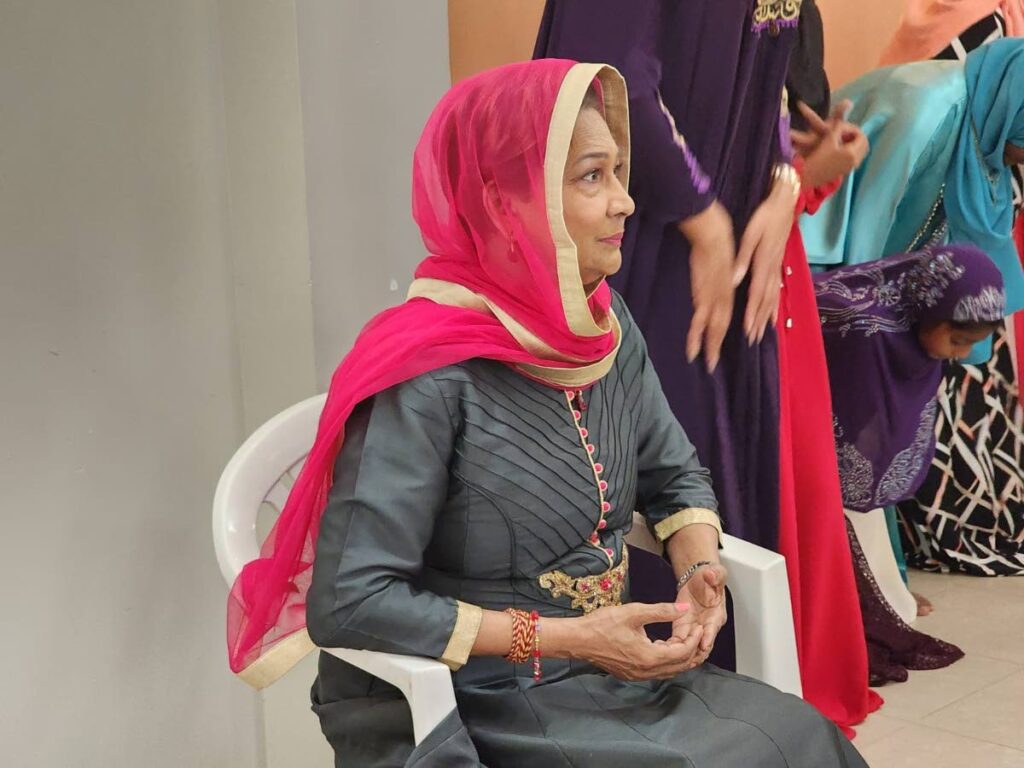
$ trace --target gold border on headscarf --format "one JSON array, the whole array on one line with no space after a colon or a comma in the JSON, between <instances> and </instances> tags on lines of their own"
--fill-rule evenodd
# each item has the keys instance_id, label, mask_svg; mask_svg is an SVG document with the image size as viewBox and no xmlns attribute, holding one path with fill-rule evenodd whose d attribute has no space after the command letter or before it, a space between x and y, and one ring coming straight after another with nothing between
<instances>
[{"instance_id":1,"label":"gold border on headscarf","mask_svg":"<svg viewBox=\"0 0 1024 768\"><path fill-rule=\"evenodd\" d=\"M425 298L440 304L465 308L495 316L525 350L537 357L554 361L577 363L584 361L561 354L533 333L493 302L483 295L477 294L460 284L432 278L418 278L412 284L408 292L407 299Z\"/></svg>"},{"instance_id":2,"label":"gold border on headscarf","mask_svg":"<svg viewBox=\"0 0 1024 768\"><path fill-rule=\"evenodd\" d=\"M282 676L316 648L305 628L283 639L237 674L240 679L257 690L265 688Z\"/></svg>"},{"instance_id":3,"label":"gold border on headscarf","mask_svg":"<svg viewBox=\"0 0 1024 768\"><path fill-rule=\"evenodd\" d=\"M615 340L615 344L612 350L602 358L590 364L581 367L563 368L532 364L516 364L516 368L531 377L563 388L570 389L586 386L602 378L610 371L621 344L621 326L613 311L609 311L609 317L610 329Z\"/></svg>"},{"instance_id":4,"label":"gold border on headscarf","mask_svg":"<svg viewBox=\"0 0 1024 768\"><path fill-rule=\"evenodd\" d=\"M577 335L585 337L601 336L610 330L600 325L600 318L595 319L589 306L580 275L577 249L565 226L562 193L565 169L574 128L586 93L595 78L601 83L606 122L616 142L625 153L623 159L623 183L628 186L629 115L625 81L615 68L601 64L576 64L569 71L562 83L554 107L548 133L545 158L545 196L548 221L555 247L557 271L564 312L569 329Z\"/></svg>"},{"instance_id":5,"label":"gold border on headscarf","mask_svg":"<svg viewBox=\"0 0 1024 768\"><path fill-rule=\"evenodd\" d=\"M587 385L603 377L611 369L621 342L621 326L613 311L609 309L608 318L609 328L615 340L615 347L603 358L585 365L578 365L586 361L567 356L554 349L498 306L486 298L459 284L431 278L421 278L414 281L410 287L407 298L424 298L443 305L458 306L494 316L523 348L533 356L554 362L572 363L574 367L569 368L528 364L521 364L513 366L527 375L558 387L571 388Z\"/></svg>"}]
</instances>

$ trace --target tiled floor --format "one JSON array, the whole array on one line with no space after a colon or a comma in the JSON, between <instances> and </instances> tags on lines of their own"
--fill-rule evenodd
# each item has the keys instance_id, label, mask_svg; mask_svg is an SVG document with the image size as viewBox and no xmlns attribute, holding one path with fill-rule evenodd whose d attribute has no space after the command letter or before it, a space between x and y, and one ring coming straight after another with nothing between
<instances>
[{"instance_id":1,"label":"tiled floor","mask_svg":"<svg viewBox=\"0 0 1024 768\"><path fill-rule=\"evenodd\" d=\"M967 655L947 669L912 673L908 682L877 689L887 703L858 728L854 742L872 768L962 768L967 765L988 768L1024 768L1024 578L995 579L929 574L911 571L911 589L930 598L936 607L932 615L918 619L914 627L960 646Z\"/></svg>"}]
</instances>

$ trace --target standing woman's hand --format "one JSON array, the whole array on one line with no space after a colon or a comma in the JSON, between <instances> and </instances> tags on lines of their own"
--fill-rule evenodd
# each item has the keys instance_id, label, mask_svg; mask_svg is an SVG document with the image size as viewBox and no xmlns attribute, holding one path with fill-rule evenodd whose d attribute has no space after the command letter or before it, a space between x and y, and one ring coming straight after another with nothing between
<instances>
[{"instance_id":1,"label":"standing woman's hand","mask_svg":"<svg viewBox=\"0 0 1024 768\"><path fill-rule=\"evenodd\" d=\"M722 345L731 321L734 303L736 250L732 220L724 207L716 200L704 211L681 222L677 227L691 244L690 262L691 288L694 311L686 342L686 354L688 362L692 362L703 352L708 371L713 371L719 362Z\"/></svg>"},{"instance_id":2,"label":"standing woman's hand","mask_svg":"<svg viewBox=\"0 0 1024 768\"><path fill-rule=\"evenodd\" d=\"M834 105L827 119L822 119L813 109L803 102L799 102L797 106L807 125L807 131L794 129L790 131L791 142L796 153L806 158L834 129L841 125L849 125L845 120L853 105L851 100L843 99Z\"/></svg>"},{"instance_id":3,"label":"standing woman's hand","mask_svg":"<svg viewBox=\"0 0 1024 768\"><path fill-rule=\"evenodd\" d=\"M823 120L805 104L801 103L798 107L808 123L810 130L805 133L793 131L794 145L804 160L802 175L805 183L810 187L819 187L837 180L856 169L865 158L870 148L868 140L859 127L842 119L846 108L834 113L828 121Z\"/></svg>"},{"instance_id":4,"label":"standing woman's hand","mask_svg":"<svg viewBox=\"0 0 1024 768\"><path fill-rule=\"evenodd\" d=\"M762 339L769 322L774 322L777 315L780 295L782 262L794 219L796 202L799 191L794 172L791 179L780 177L775 179L769 195L754 212L741 239L737 257L736 284L740 283L749 270L751 277L744 320L744 331L751 346Z\"/></svg>"}]
</instances>

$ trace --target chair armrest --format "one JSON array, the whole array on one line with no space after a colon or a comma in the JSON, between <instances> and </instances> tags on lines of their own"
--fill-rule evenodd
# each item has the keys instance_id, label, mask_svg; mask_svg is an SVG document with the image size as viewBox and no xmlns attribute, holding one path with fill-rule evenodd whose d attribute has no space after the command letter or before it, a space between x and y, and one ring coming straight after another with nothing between
<instances>
[{"instance_id":1,"label":"chair armrest","mask_svg":"<svg viewBox=\"0 0 1024 768\"><path fill-rule=\"evenodd\" d=\"M323 648L324 651L398 688L407 699L412 716L415 744L419 743L456 708L456 703L450 669L441 662L425 658L370 651L339 648Z\"/></svg>"},{"instance_id":2,"label":"chair armrest","mask_svg":"<svg viewBox=\"0 0 1024 768\"><path fill-rule=\"evenodd\" d=\"M733 597L733 622L735 627L737 671L765 682L785 692L802 697L802 691L785 558L778 554L725 534L722 539L721 561L729 571L729 588Z\"/></svg>"}]
</instances>

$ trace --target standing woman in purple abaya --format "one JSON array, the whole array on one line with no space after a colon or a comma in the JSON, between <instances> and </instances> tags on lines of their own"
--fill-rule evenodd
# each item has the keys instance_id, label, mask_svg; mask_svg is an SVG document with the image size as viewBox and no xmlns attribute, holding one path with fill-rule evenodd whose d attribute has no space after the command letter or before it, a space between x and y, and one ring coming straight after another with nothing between
<instances>
[{"instance_id":1,"label":"standing woman in purple abaya","mask_svg":"<svg viewBox=\"0 0 1024 768\"><path fill-rule=\"evenodd\" d=\"M643 332L670 405L695 444L702 462L710 468L728 532L774 550L778 540L779 458L778 363L774 323L778 305L783 254L792 223L798 180L789 163L789 133L779 119L783 88L801 2L795 0L548 0L534 56L607 62L620 70L628 83L632 150L631 193L638 207L626 226L623 269L613 280Z\"/></svg>"}]
</instances>

